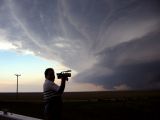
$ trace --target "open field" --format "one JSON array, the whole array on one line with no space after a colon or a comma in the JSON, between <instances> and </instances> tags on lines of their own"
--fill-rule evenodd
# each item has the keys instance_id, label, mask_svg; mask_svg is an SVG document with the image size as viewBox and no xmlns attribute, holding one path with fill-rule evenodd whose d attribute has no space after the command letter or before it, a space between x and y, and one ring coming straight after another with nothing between
<instances>
[{"instance_id":1,"label":"open field","mask_svg":"<svg viewBox=\"0 0 160 120\"><path fill-rule=\"evenodd\" d=\"M114 92L108 91L110 92L68 92L63 95L64 106L63 113L63 119L68 120L76 119L77 120L100 120L102 119L115 120L119 119L128 120L142 119L149 120L159 120L160 118L160 114L159 110L160 106L160 91L128 91ZM35 117L39 118L43 118L43 104L42 93L20 93L17 98L16 93L0 93L0 110L2 110L6 108L11 112Z\"/></svg>"}]
</instances>

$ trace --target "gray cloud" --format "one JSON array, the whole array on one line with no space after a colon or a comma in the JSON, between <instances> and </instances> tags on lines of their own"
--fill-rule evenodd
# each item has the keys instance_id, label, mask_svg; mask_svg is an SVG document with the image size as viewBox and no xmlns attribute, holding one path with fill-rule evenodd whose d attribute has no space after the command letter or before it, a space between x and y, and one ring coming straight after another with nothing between
<instances>
[{"instance_id":1,"label":"gray cloud","mask_svg":"<svg viewBox=\"0 0 160 120\"><path fill-rule=\"evenodd\" d=\"M100 85L102 85L108 89L114 89L116 85L117 86L124 85L128 86L131 89L159 89L160 85L160 52L159 54L160 49L159 44L160 46L160 34L159 29L143 37L129 42L123 43L120 44L116 46L105 50L98 54L98 57L101 58L99 62L93 66L93 68L87 70L78 75L77 75L75 79L79 80L79 82L91 82ZM89 73L97 69L102 68L103 68L102 71L95 71L92 75Z\"/></svg>"},{"instance_id":2,"label":"gray cloud","mask_svg":"<svg viewBox=\"0 0 160 120\"><path fill-rule=\"evenodd\" d=\"M0 29L4 30L7 37L10 42L17 47L18 50L28 50L33 51L37 55L49 59L58 61L80 73L75 77L75 81L87 82L99 85L103 85L104 87L112 89L117 88L128 88L132 89L145 88L151 88L148 83L145 77L146 72L143 71L143 68L149 69L151 65L159 64L159 43L160 13L160 7L159 9L160 2L157 0L125 0L121 1L117 0L100 0L102 1L94 0L44 0L4 0L0 0L0 12L1 16L0 21ZM157 76L158 72L158 68L152 68L149 74ZM134 84L131 76L135 76L135 74L138 74ZM152 76L149 81L159 81Z\"/></svg>"}]
</instances>

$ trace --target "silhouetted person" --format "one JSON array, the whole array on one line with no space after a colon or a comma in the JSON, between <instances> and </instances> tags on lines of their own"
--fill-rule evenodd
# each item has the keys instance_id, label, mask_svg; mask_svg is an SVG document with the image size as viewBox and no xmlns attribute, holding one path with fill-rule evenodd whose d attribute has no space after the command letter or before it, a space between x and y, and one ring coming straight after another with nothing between
<instances>
[{"instance_id":1,"label":"silhouetted person","mask_svg":"<svg viewBox=\"0 0 160 120\"><path fill-rule=\"evenodd\" d=\"M54 83L55 78L55 74L53 69L51 68L47 68L45 71L45 78L46 78L44 83L43 86L43 95L45 104L45 108L44 112L45 120L59 120L61 119L62 105L62 100L61 95L63 94L65 86L65 83L67 78L62 78L61 80L61 84L59 87L58 85Z\"/></svg>"}]
</instances>

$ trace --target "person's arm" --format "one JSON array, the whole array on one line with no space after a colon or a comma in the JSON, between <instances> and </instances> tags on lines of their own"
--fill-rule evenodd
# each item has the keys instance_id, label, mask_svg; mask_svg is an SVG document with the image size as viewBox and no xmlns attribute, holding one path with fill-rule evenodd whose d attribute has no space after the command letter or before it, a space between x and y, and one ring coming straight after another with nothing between
<instances>
[{"instance_id":1,"label":"person's arm","mask_svg":"<svg viewBox=\"0 0 160 120\"><path fill-rule=\"evenodd\" d=\"M61 80L61 84L59 88L58 93L61 94L63 93L65 88L66 78L62 78Z\"/></svg>"}]
</instances>

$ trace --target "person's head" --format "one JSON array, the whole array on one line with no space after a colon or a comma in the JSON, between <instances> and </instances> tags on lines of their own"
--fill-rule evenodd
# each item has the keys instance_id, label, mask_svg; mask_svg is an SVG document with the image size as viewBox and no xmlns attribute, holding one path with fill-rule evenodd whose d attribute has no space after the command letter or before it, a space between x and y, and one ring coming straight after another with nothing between
<instances>
[{"instance_id":1,"label":"person's head","mask_svg":"<svg viewBox=\"0 0 160 120\"><path fill-rule=\"evenodd\" d=\"M55 79L55 74L53 69L52 68L48 68L46 69L44 75L45 73L45 78L49 80L54 81Z\"/></svg>"}]
</instances>

